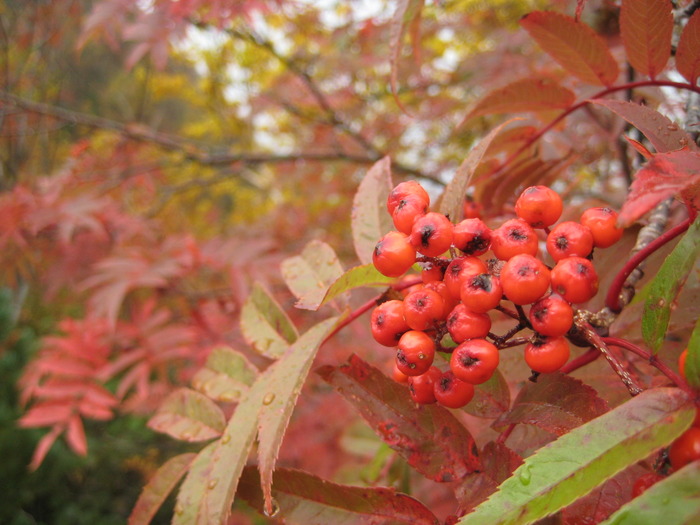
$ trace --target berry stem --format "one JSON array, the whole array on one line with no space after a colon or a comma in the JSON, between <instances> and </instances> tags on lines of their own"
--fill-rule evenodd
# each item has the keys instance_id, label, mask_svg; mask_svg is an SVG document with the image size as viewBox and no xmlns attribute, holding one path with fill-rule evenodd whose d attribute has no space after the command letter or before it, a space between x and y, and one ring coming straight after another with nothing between
<instances>
[{"instance_id":1,"label":"berry stem","mask_svg":"<svg viewBox=\"0 0 700 525\"><path fill-rule=\"evenodd\" d=\"M591 348L583 354L565 364L560 370L563 374L569 374L578 369L596 360L602 353L595 348Z\"/></svg>"},{"instance_id":2,"label":"berry stem","mask_svg":"<svg viewBox=\"0 0 700 525\"><path fill-rule=\"evenodd\" d=\"M625 283L630 274L650 255L667 243L686 231L690 225L690 219L688 218L682 222L665 232L634 254L625 264L615 277L607 294L605 304L612 312L619 313L622 309L620 302L620 294Z\"/></svg>"},{"instance_id":3,"label":"berry stem","mask_svg":"<svg viewBox=\"0 0 700 525\"><path fill-rule=\"evenodd\" d=\"M648 351L631 342L621 338L611 337L603 337L602 339L607 345L622 348L631 352L641 357L646 360L674 383L678 387L692 394L692 390L686 382L655 355Z\"/></svg>"},{"instance_id":4,"label":"berry stem","mask_svg":"<svg viewBox=\"0 0 700 525\"><path fill-rule=\"evenodd\" d=\"M520 317L517 312L516 312L505 307L501 305L498 305L495 309L512 318L520 321Z\"/></svg>"}]
</instances>

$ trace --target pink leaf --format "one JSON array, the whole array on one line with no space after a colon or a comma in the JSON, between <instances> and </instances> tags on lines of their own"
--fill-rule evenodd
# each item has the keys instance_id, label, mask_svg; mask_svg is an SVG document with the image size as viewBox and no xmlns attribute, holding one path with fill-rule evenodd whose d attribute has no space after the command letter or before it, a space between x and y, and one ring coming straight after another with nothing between
<instances>
[{"instance_id":1,"label":"pink leaf","mask_svg":"<svg viewBox=\"0 0 700 525\"><path fill-rule=\"evenodd\" d=\"M82 421L80 417L75 413L68 421L66 433L66 440L73 451L82 456L87 456L87 441Z\"/></svg>"},{"instance_id":2,"label":"pink leaf","mask_svg":"<svg viewBox=\"0 0 700 525\"><path fill-rule=\"evenodd\" d=\"M63 426L54 426L50 432L43 436L37 445L30 463L29 468L32 471L36 470L41 464L45 458L53 444L61 433L63 432L64 428Z\"/></svg>"}]
</instances>

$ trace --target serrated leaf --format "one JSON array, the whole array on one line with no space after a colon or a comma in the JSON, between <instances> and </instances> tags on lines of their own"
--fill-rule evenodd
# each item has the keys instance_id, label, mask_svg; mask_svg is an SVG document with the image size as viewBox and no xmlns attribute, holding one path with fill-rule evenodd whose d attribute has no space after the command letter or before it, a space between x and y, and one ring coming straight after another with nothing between
<instances>
[{"instance_id":1,"label":"serrated leaf","mask_svg":"<svg viewBox=\"0 0 700 525\"><path fill-rule=\"evenodd\" d=\"M500 371L497 368L490 379L484 383L475 386L475 393L473 399L464 407L464 411L473 416L485 418L496 418L503 414L510 406L510 391L507 383Z\"/></svg>"},{"instance_id":2,"label":"serrated leaf","mask_svg":"<svg viewBox=\"0 0 700 525\"><path fill-rule=\"evenodd\" d=\"M688 353L685 364L685 376L688 383L694 388L700 387L700 318L696 323L688 343Z\"/></svg>"},{"instance_id":3,"label":"serrated leaf","mask_svg":"<svg viewBox=\"0 0 700 525\"><path fill-rule=\"evenodd\" d=\"M214 400L224 402L237 402L245 391L253 384L258 374L257 368L241 353L227 346L220 346L212 350L203 368L197 371L192 380L192 384L195 389Z\"/></svg>"},{"instance_id":4,"label":"serrated leaf","mask_svg":"<svg viewBox=\"0 0 700 525\"><path fill-rule=\"evenodd\" d=\"M695 151L699 150L693 140L683 129L656 110L643 105L621 100L603 99L592 99L590 102L603 106L614 112L641 131L649 140L658 152L669 152L685 148Z\"/></svg>"},{"instance_id":5,"label":"serrated leaf","mask_svg":"<svg viewBox=\"0 0 700 525\"><path fill-rule=\"evenodd\" d=\"M315 309L329 302L345 292L359 287L378 286L384 287L396 279L384 276L371 263L351 268L343 273L329 288L321 303Z\"/></svg>"},{"instance_id":6,"label":"serrated leaf","mask_svg":"<svg viewBox=\"0 0 700 525\"><path fill-rule=\"evenodd\" d=\"M700 11L696 11L689 19L680 37L675 55L676 67L679 73L685 77L691 85L696 85L697 81L700 76Z\"/></svg>"},{"instance_id":7,"label":"serrated leaf","mask_svg":"<svg viewBox=\"0 0 700 525\"><path fill-rule=\"evenodd\" d=\"M672 6L670 0L623 0L620 13L620 32L629 63L640 73L654 79L663 70L670 56L671 50L671 40L673 29L673 21Z\"/></svg>"},{"instance_id":8,"label":"serrated leaf","mask_svg":"<svg viewBox=\"0 0 700 525\"><path fill-rule=\"evenodd\" d=\"M256 283L241 309L240 326L245 339L256 351L268 357L276 358L283 354L291 343L297 339L298 335L296 328L287 315L274 298L260 284Z\"/></svg>"},{"instance_id":9,"label":"serrated leaf","mask_svg":"<svg viewBox=\"0 0 700 525\"><path fill-rule=\"evenodd\" d=\"M390 157L386 156L375 163L368 171L362 180L354 197L351 218L351 227L355 250L359 260L364 264L372 263L372 255L376 244L381 237L389 231L394 229L392 220L386 208L387 199L393 185L391 177L391 164Z\"/></svg>"},{"instance_id":10,"label":"serrated leaf","mask_svg":"<svg viewBox=\"0 0 700 525\"><path fill-rule=\"evenodd\" d=\"M177 439L193 442L212 439L220 436L226 425L226 419L221 409L210 399L201 393L185 388L179 388L170 394L163 402L155 414L148 422L148 427L154 430L165 433Z\"/></svg>"},{"instance_id":11,"label":"serrated leaf","mask_svg":"<svg viewBox=\"0 0 700 525\"><path fill-rule=\"evenodd\" d=\"M343 273L343 269L334 250L327 244L317 240L313 240L305 246L300 255L285 259L282 263L281 267L283 278L292 292L297 298L296 307L303 309L315 309L316 305L320 304L329 288Z\"/></svg>"},{"instance_id":12,"label":"serrated leaf","mask_svg":"<svg viewBox=\"0 0 700 525\"><path fill-rule=\"evenodd\" d=\"M199 452L190 464L187 474L178 492L172 521L172 525L204 525L210 523L219 523L223 521L213 522L207 522L206 507L201 504L209 497L209 492L216 488L217 483L210 490L210 472L213 466L212 462L216 448L220 445L220 439L209 444ZM242 461L247 461L247 451Z\"/></svg>"},{"instance_id":13,"label":"serrated leaf","mask_svg":"<svg viewBox=\"0 0 700 525\"><path fill-rule=\"evenodd\" d=\"M664 479L656 483L639 496L621 508L600 525L656 525L663 523L678 525L684 524L689 525L700 522L700 461L691 463Z\"/></svg>"},{"instance_id":14,"label":"serrated leaf","mask_svg":"<svg viewBox=\"0 0 700 525\"><path fill-rule=\"evenodd\" d=\"M663 343L670 319L672 304L686 279L689 272L696 266L696 262L700 253L700 218L694 221L673 250L667 257L651 283L648 296L645 303L642 321L642 334L647 345L656 353Z\"/></svg>"},{"instance_id":15,"label":"serrated leaf","mask_svg":"<svg viewBox=\"0 0 700 525\"><path fill-rule=\"evenodd\" d=\"M619 73L619 69L604 40L588 26L566 15L549 11L537 11L529 14L521 19L520 23L540 46L546 52L568 72L581 80L590 84L598 84L609 86L615 82Z\"/></svg>"},{"instance_id":16,"label":"serrated leaf","mask_svg":"<svg viewBox=\"0 0 700 525\"><path fill-rule=\"evenodd\" d=\"M467 430L447 409L434 405L424 405L419 408L413 403L406 388L392 381L375 368L353 354L348 364L338 367L326 366L316 371L353 405L385 443L395 450L414 468L428 478L442 482L458 480L479 467L476 446L472 437Z\"/></svg>"},{"instance_id":17,"label":"serrated leaf","mask_svg":"<svg viewBox=\"0 0 700 525\"><path fill-rule=\"evenodd\" d=\"M575 94L570 90L562 86L552 79L548 78L525 78L511 83L499 89L491 91L478 102L475 108L466 116L465 121L479 116L491 114L537 111L568 108L575 100Z\"/></svg>"},{"instance_id":18,"label":"serrated leaf","mask_svg":"<svg viewBox=\"0 0 700 525\"><path fill-rule=\"evenodd\" d=\"M268 388L265 394L259 417L258 457L262 488L265 495L268 513L272 511L270 491L272 476L282 439L303 384L318 350L325 338L336 325L338 318L330 318L319 323L300 336L285 355L266 370Z\"/></svg>"},{"instance_id":19,"label":"serrated leaf","mask_svg":"<svg viewBox=\"0 0 700 525\"><path fill-rule=\"evenodd\" d=\"M503 128L513 122L521 119L515 118L507 121L501 124L495 128L475 146L471 149L464 161L462 162L454 176L445 188L440 207L440 213L449 216L452 221L456 222L461 216L466 190L477 167L490 144Z\"/></svg>"},{"instance_id":20,"label":"serrated leaf","mask_svg":"<svg viewBox=\"0 0 700 525\"><path fill-rule=\"evenodd\" d=\"M529 456L510 478L503 482L496 493L459 521L460 525L491 525L508 524L527 525L556 512L581 497L628 466L633 464L674 440L690 425L695 416L695 408L687 393L675 388L658 388L645 391L622 405L558 438Z\"/></svg>"},{"instance_id":21,"label":"serrated leaf","mask_svg":"<svg viewBox=\"0 0 700 525\"><path fill-rule=\"evenodd\" d=\"M624 227L629 226L664 200L670 197L679 195L688 197L691 201L697 198L697 193L700 188L700 153L692 151L683 150L667 153L658 153L641 169L637 172L626 201L622 208L618 217L618 224Z\"/></svg>"},{"instance_id":22,"label":"serrated leaf","mask_svg":"<svg viewBox=\"0 0 700 525\"><path fill-rule=\"evenodd\" d=\"M502 428L508 425L521 423L533 425L559 436L605 413L608 409L607 403L597 395L594 389L569 375L558 373L540 375L536 383L527 383L519 392L510 411L504 414L493 424L494 428Z\"/></svg>"},{"instance_id":23,"label":"serrated leaf","mask_svg":"<svg viewBox=\"0 0 700 525\"><path fill-rule=\"evenodd\" d=\"M370 523L380 523L384 525L438 525L439 521L429 509L411 497L388 488L356 487L332 483L305 472L288 469L279 469L274 472L273 487L273 496L279 510L276 515L290 523L302 523L306 525L360 525ZM247 467L243 472L238 494L253 507L263 512L264 499L260 489L260 483L255 467Z\"/></svg>"},{"instance_id":24,"label":"serrated leaf","mask_svg":"<svg viewBox=\"0 0 700 525\"><path fill-rule=\"evenodd\" d=\"M186 453L171 458L158 468L142 491L128 519L128 525L148 525L170 493L189 469L197 454L193 453Z\"/></svg>"}]
</instances>

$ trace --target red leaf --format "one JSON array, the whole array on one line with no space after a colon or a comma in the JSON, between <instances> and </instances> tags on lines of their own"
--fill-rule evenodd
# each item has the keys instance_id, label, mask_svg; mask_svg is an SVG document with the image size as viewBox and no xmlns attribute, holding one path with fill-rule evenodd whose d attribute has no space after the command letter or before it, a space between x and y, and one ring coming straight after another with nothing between
<instances>
[{"instance_id":1,"label":"red leaf","mask_svg":"<svg viewBox=\"0 0 700 525\"><path fill-rule=\"evenodd\" d=\"M578 380L560 373L541 375L536 383L528 383L521 390L516 398L510 411L502 416L493 424L493 428L502 428L507 425L521 423L530 424L554 434L560 436L588 421L608 411L607 403L590 387Z\"/></svg>"},{"instance_id":2,"label":"red leaf","mask_svg":"<svg viewBox=\"0 0 700 525\"><path fill-rule=\"evenodd\" d=\"M697 10L689 19L681 35L677 48L675 57L677 70L694 86L700 76L700 10Z\"/></svg>"},{"instance_id":3,"label":"red leaf","mask_svg":"<svg viewBox=\"0 0 700 525\"><path fill-rule=\"evenodd\" d=\"M34 451L29 467L31 471L36 470L42 463L51 447L58 437L63 432L64 426L54 426L51 431L42 437Z\"/></svg>"},{"instance_id":4,"label":"red leaf","mask_svg":"<svg viewBox=\"0 0 700 525\"><path fill-rule=\"evenodd\" d=\"M448 410L436 405L422 405L418 409L412 401L406 388L387 378L379 371L353 354L348 364L340 367L325 366L318 370L319 374L350 402L351 402L378 435L413 467L428 478L441 482L458 480L479 467L476 446L471 435Z\"/></svg>"},{"instance_id":5,"label":"red leaf","mask_svg":"<svg viewBox=\"0 0 700 525\"><path fill-rule=\"evenodd\" d=\"M88 447L85 432L81 418L75 413L68 421L66 433L66 440L73 451L82 456L86 456Z\"/></svg>"},{"instance_id":6,"label":"red leaf","mask_svg":"<svg viewBox=\"0 0 700 525\"><path fill-rule=\"evenodd\" d=\"M575 97L573 92L549 78L525 78L511 83L499 89L490 92L476 103L474 109L466 116L465 121L482 115L502 113L537 111L567 108L574 103Z\"/></svg>"},{"instance_id":7,"label":"red leaf","mask_svg":"<svg viewBox=\"0 0 700 525\"><path fill-rule=\"evenodd\" d=\"M403 48L402 43L407 25L412 27L412 35L415 39L418 35L417 24L420 18L424 0L400 0L393 15L391 23L391 34L390 38L391 54L390 65L391 63L390 85L393 96L399 107L406 112L398 97L398 71L400 55Z\"/></svg>"},{"instance_id":8,"label":"red leaf","mask_svg":"<svg viewBox=\"0 0 700 525\"><path fill-rule=\"evenodd\" d=\"M618 65L608 49L603 39L588 26L566 15L554 12L537 11L529 14L522 18L520 23L545 51L570 73L584 82L609 86L614 83L617 78L619 71Z\"/></svg>"},{"instance_id":9,"label":"red leaf","mask_svg":"<svg viewBox=\"0 0 700 525\"><path fill-rule=\"evenodd\" d=\"M682 194L687 201L696 201L700 192L700 153L686 150L656 154L642 169L637 172L635 179L631 186L627 200L623 206L618 218L618 224L625 227L630 225L662 201L672 196Z\"/></svg>"},{"instance_id":10,"label":"red leaf","mask_svg":"<svg viewBox=\"0 0 700 525\"><path fill-rule=\"evenodd\" d=\"M675 123L657 111L646 106L621 100L593 99L590 102L603 106L616 113L628 122L638 128L649 140L659 153L678 150L686 147L694 151L699 150L691 137Z\"/></svg>"},{"instance_id":11,"label":"red leaf","mask_svg":"<svg viewBox=\"0 0 700 525\"><path fill-rule=\"evenodd\" d=\"M637 71L652 78L663 70L670 56L673 24L672 6L670 0L623 0L620 15L620 31L629 62Z\"/></svg>"},{"instance_id":12,"label":"red leaf","mask_svg":"<svg viewBox=\"0 0 700 525\"><path fill-rule=\"evenodd\" d=\"M63 424L68 420L74 409L72 401L69 402L45 401L32 406L30 410L20 418L18 422L19 426L27 428L34 427L51 426L57 424Z\"/></svg>"}]
</instances>

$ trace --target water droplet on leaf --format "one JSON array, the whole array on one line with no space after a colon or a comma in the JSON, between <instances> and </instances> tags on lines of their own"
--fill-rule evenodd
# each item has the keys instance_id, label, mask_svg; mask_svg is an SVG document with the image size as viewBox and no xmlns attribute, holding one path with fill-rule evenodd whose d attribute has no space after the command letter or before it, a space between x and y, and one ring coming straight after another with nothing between
<instances>
[{"instance_id":1,"label":"water droplet on leaf","mask_svg":"<svg viewBox=\"0 0 700 525\"><path fill-rule=\"evenodd\" d=\"M263 402L264 405L269 405L273 402L275 398L275 394L270 392L265 395L262 402Z\"/></svg>"},{"instance_id":2,"label":"water droplet on leaf","mask_svg":"<svg viewBox=\"0 0 700 525\"><path fill-rule=\"evenodd\" d=\"M229 442L231 438L229 434L224 434L221 439L221 441L224 445L225 444Z\"/></svg>"},{"instance_id":3,"label":"water droplet on leaf","mask_svg":"<svg viewBox=\"0 0 700 525\"><path fill-rule=\"evenodd\" d=\"M529 485L529 484L531 480L531 475L530 468L531 467L527 466L521 470L519 474L519 478L520 482L524 485Z\"/></svg>"},{"instance_id":4,"label":"water droplet on leaf","mask_svg":"<svg viewBox=\"0 0 700 525\"><path fill-rule=\"evenodd\" d=\"M207 486L210 490L215 488L218 482L218 479L212 479L208 482Z\"/></svg>"},{"instance_id":5,"label":"water droplet on leaf","mask_svg":"<svg viewBox=\"0 0 700 525\"><path fill-rule=\"evenodd\" d=\"M280 509L279 505L276 500L273 498L271 500L271 509L269 512L266 505L264 511L264 515L268 517L275 517L279 515Z\"/></svg>"}]
</instances>

